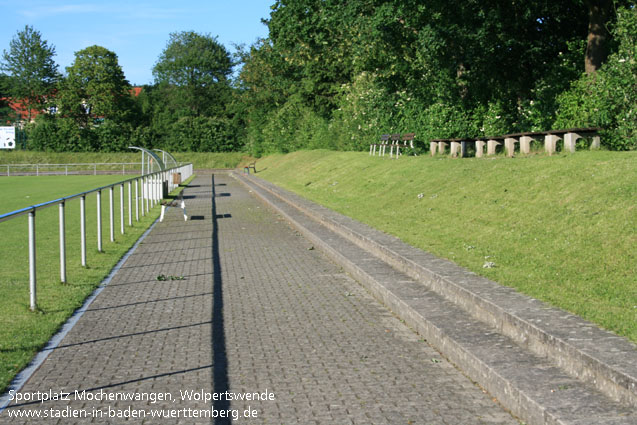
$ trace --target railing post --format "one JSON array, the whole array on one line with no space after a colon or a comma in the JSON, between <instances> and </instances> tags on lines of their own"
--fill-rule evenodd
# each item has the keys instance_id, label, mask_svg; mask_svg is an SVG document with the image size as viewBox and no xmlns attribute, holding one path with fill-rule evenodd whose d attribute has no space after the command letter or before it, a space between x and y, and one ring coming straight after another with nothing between
<instances>
[{"instance_id":1,"label":"railing post","mask_svg":"<svg viewBox=\"0 0 637 425\"><path fill-rule=\"evenodd\" d=\"M63 201L59 203L59 231L60 253L60 279L62 283L66 283L66 258L65 235L65 202Z\"/></svg>"},{"instance_id":2,"label":"railing post","mask_svg":"<svg viewBox=\"0 0 637 425\"><path fill-rule=\"evenodd\" d=\"M85 209L86 196L82 195L80 199L80 208L81 218L80 222L81 228L81 265L86 267L86 207Z\"/></svg>"},{"instance_id":3,"label":"railing post","mask_svg":"<svg viewBox=\"0 0 637 425\"><path fill-rule=\"evenodd\" d=\"M102 219L101 194L102 194L101 190L98 190L97 193L97 242L98 252L102 252Z\"/></svg>"},{"instance_id":4,"label":"railing post","mask_svg":"<svg viewBox=\"0 0 637 425\"><path fill-rule=\"evenodd\" d=\"M139 179L135 179L135 210L136 222L139 222Z\"/></svg>"},{"instance_id":5,"label":"railing post","mask_svg":"<svg viewBox=\"0 0 637 425\"><path fill-rule=\"evenodd\" d=\"M154 176L151 175L149 178L149 204L149 212L154 206Z\"/></svg>"},{"instance_id":6,"label":"railing post","mask_svg":"<svg viewBox=\"0 0 637 425\"><path fill-rule=\"evenodd\" d=\"M147 211L147 205L146 207L147 202L148 192L147 183L147 179L146 177L142 177L142 200L141 198L142 215L145 215Z\"/></svg>"},{"instance_id":7,"label":"railing post","mask_svg":"<svg viewBox=\"0 0 637 425\"><path fill-rule=\"evenodd\" d=\"M141 186L139 190L141 191L142 196L139 200L142 212L142 217L146 215L146 208L144 208L144 200L146 197L146 178L142 177L140 182Z\"/></svg>"},{"instance_id":8,"label":"railing post","mask_svg":"<svg viewBox=\"0 0 637 425\"><path fill-rule=\"evenodd\" d=\"M145 176L144 181L144 191L145 207L146 213L149 213L150 193L150 187L149 178Z\"/></svg>"},{"instance_id":9,"label":"railing post","mask_svg":"<svg viewBox=\"0 0 637 425\"><path fill-rule=\"evenodd\" d=\"M94 175L97 175L96 170L97 166L96 165L98 164L93 164L94 170Z\"/></svg>"},{"instance_id":10,"label":"railing post","mask_svg":"<svg viewBox=\"0 0 637 425\"><path fill-rule=\"evenodd\" d=\"M156 204L157 193L156 179L156 175L152 175L151 179L152 191L152 199L151 208L154 208Z\"/></svg>"},{"instance_id":11,"label":"railing post","mask_svg":"<svg viewBox=\"0 0 637 425\"><path fill-rule=\"evenodd\" d=\"M35 232L35 209L28 213L28 221L29 243L29 265L30 287L30 307L31 311L35 311L37 309L36 298L36 249L35 245L36 241Z\"/></svg>"},{"instance_id":12,"label":"railing post","mask_svg":"<svg viewBox=\"0 0 637 425\"><path fill-rule=\"evenodd\" d=\"M124 186L123 182L120 186L120 228L121 234L124 234L125 230L124 223L125 219L124 218Z\"/></svg>"},{"instance_id":13,"label":"railing post","mask_svg":"<svg viewBox=\"0 0 637 425\"><path fill-rule=\"evenodd\" d=\"M110 241L114 243L114 187L110 185L109 192L109 202L110 200L109 209L109 214L110 234Z\"/></svg>"},{"instance_id":14,"label":"railing post","mask_svg":"<svg viewBox=\"0 0 637 425\"><path fill-rule=\"evenodd\" d=\"M132 183L129 179L128 184L128 217L129 227L132 227Z\"/></svg>"}]
</instances>

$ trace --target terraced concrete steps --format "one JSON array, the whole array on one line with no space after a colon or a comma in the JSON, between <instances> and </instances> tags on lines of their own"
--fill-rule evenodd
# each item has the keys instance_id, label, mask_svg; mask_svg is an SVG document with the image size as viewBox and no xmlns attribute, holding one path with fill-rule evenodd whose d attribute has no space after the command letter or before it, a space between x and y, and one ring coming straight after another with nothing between
<instances>
[{"instance_id":1,"label":"terraced concrete steps","mask_svg":"<svg viewBox=\"0 0 637 425\"><path fill-rule=\"evenodd\" d=\"M634 345L570 314L546 306L542 303L469 272L452 263L406 245L397 239L297 196L253 176L234 175L294 225L309 239L345 268L396 314L416 330L451 361L528 424L637 424L635 396L636 351Z\"/></svg>"}]
</instances>

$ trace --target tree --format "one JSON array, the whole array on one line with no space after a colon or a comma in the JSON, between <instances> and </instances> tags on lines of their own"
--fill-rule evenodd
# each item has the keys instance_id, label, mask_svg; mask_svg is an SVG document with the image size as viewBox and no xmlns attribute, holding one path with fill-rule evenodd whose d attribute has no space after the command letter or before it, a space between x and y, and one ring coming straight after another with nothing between
<instances>
[{"instance_id":1,"label":"tree","mask_svg":"<svg viewBox=\"0 0 637 425\"><path fill-rule=\"evenodd\" d=\"M178 116L207 116L218 115L224 112L225 104L229 101L230 91L229 75L231 74L233 65L228 50L213 37L189 31L170 34L169 40L153 69L154 80L164 91L169 106Z\"/></svg>"},{"instance_id":2,"label":"tree","mask_svg":"<svg viewBox=\"0 0 637 425\"><path fill-rule=\"evenodd\" d=\"M10 86L10 82L11 78L3 74L0 74L0 125L7 125L14 121L15 121L15 115L9 105L8 99L10 96L8 92Z\"/></svg>"},{"instance_id":3,"label":"tree","mask_svg":"<svg viewBox=\"0 0 637 425\"><path fill-rule=\"evenodd\" d=\"M0 69L11 76L11 82L8 86L8 93L11 97L24 103L27 109L29 122L33 116L33 110L41 109L47 98L52 92L59 77L58 68L53 59L55 52L54 46L49 46L47 41L42 39L41 34L32 27L27 25L23 30L18 32L10 43L9 51L4 50Z\"/></svg>"},{"instance_id":4,"label":"tree","mask_svg":"<svg viewBox=\"0 0 637 425\"><path fill-rule=\"evenodd\" d=\"M559 108L556 115L556 126L564 128L573 127L602 127L602 144L613 150L637 150L637 8L618 8L618 20L611 33L618 47L616 52L610 54L606 62L596 72L582 75L580 79L573 82L572 87L558 97Z\"/></svg>"},{"instance_id":5,"label":"tree","mask_svg":"<svg viewBox=\"0 0 637 425\"><path fill-rule=\"evenodd\" d=\"M75 53L75 59L72 65L66 68L67 74L66 78L61 82L58 97L58 107L62 116L73 118L83 127L87 127L90 122L96 119L111 119L119 121L126 119L131 108L131 100L130 87L118 62L117 54L101 46L91 46Z\"/></svg>"}]
</instances>

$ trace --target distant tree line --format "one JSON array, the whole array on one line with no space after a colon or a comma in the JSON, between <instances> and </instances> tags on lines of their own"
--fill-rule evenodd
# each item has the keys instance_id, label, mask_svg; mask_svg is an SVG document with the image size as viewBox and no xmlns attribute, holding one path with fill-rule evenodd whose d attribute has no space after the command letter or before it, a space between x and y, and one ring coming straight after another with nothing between
<instances>
[{"instance_id":1,"label":"distant tree line","mask_svg":"<svg viewBox=\"0 0 637 425\"><path fill-rule=\"evenodd\" d=\"M27 121L28 145L30 149L53 151L121 151L133 146L165 148L172 151L229 151L240 150L243 144L237 134L237 128L231 108L235 94L230 77L234 65L228 51L213 37L192 32L173 33L153 70L154 84L141 87L132 87L125 77L115 53L101 46L91 46L75 53L75 59L62 76L54 62L55 49L42 39L41 34L29 25L16 35L3 55L2 69L5 73L0 81L3 102L0 106L0 116L4 122ZM7 105L11 102L19 102L23 110L27 111L26 117L18 117Z\"/></svg>"},{"instance_id":2,"label":"distant tree line","mask_svg":"<svg viewBox=\"0 0 637 425\"><path fill-rule=\"evenodd\" d=\"M172 33L153 70L154 82L135 94L117 63L116 54L96 45L75 53L75 61L61 76L52 58L56 52L31 26L18 33L2 57L1 98L24 99L29 108L54 110L55 114L40 114L28 128L30 148L49 150L121 150L130 145L165 148L169 150L216 151L245 150L255 155L311 148L361 150L385 132L416 132L419 139L484 136L555 128L599 126L605 129L602 141L607 148L620 150L637 149L637 9L632 1L621 0L507 1L412 0L276 0L268 20L269 37L240 50L236 62L215 37L189 32ZM0 116L11 114L5 103L0 103ZM232 70L241 65L234 79Z\"/></svg>"}]
</instances>

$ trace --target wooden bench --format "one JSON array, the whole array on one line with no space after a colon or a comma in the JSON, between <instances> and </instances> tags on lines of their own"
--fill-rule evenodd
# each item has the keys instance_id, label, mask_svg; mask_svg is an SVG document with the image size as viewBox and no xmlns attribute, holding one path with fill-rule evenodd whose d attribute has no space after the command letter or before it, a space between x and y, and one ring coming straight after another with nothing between
<instances>
[{"instance_id":1,"label":"wooden bench","mask_svg":"<svg viewBox=\"0 0 637 425\"><path fill-rule=\"evenodd\" d=\"M380 142L382 143L376 143L370 144L370 155L374 156L376 154L376 150L378 147L378 152L380 157L381 155L381 149L384 149L390 139L390 135L388 134L384 134L380 136ZM384 155L384 150L383 153Z\"/></svg>"},{"instance_id":2,"label":"wooden bench","mask_svg":"<svg viewBox=\"0 0 637 425\"><path fill-rule=\"evenodd\" d=\"M250 174L250 169L252 169L256 175L256 161L254 161L252 162L246 166L244 166L244 173L246 174Z\"/></svg>"},{"instance_id":3,"label":"wooden bench","mask_svg":"<svg viewBox=\"0 0 637 425\"><path fill-rule=\"evenodd\" d=\"M400 148L409 148L414 149L413 145L415 137L415 133L405 133L407 134L403 134L400 140L402 142L401 144L397 143L395 144L396 150L396 157L397 159L400 154ZM392 147L390 153L390 157L392 156L393 146Z\"/></svg>"},{"instance_id":4,"label":"wooden bench","mask_svg":"<svg viewBox=\"0 0 637 425\"><path fill-rule=\"evenodd\" d=\"M413 144L415 137L415 133L407 133L402 135L395 133L397 134L384 134L380 136L381 143L370 144L370 155L374 156L378 150L378 156L384 156L386 152L386 148L390 146L390 157L394 157L394 147L396 150L395 158L397 158L400 154L400 148L414 148Z\"/></svg>"}]
</instances>

